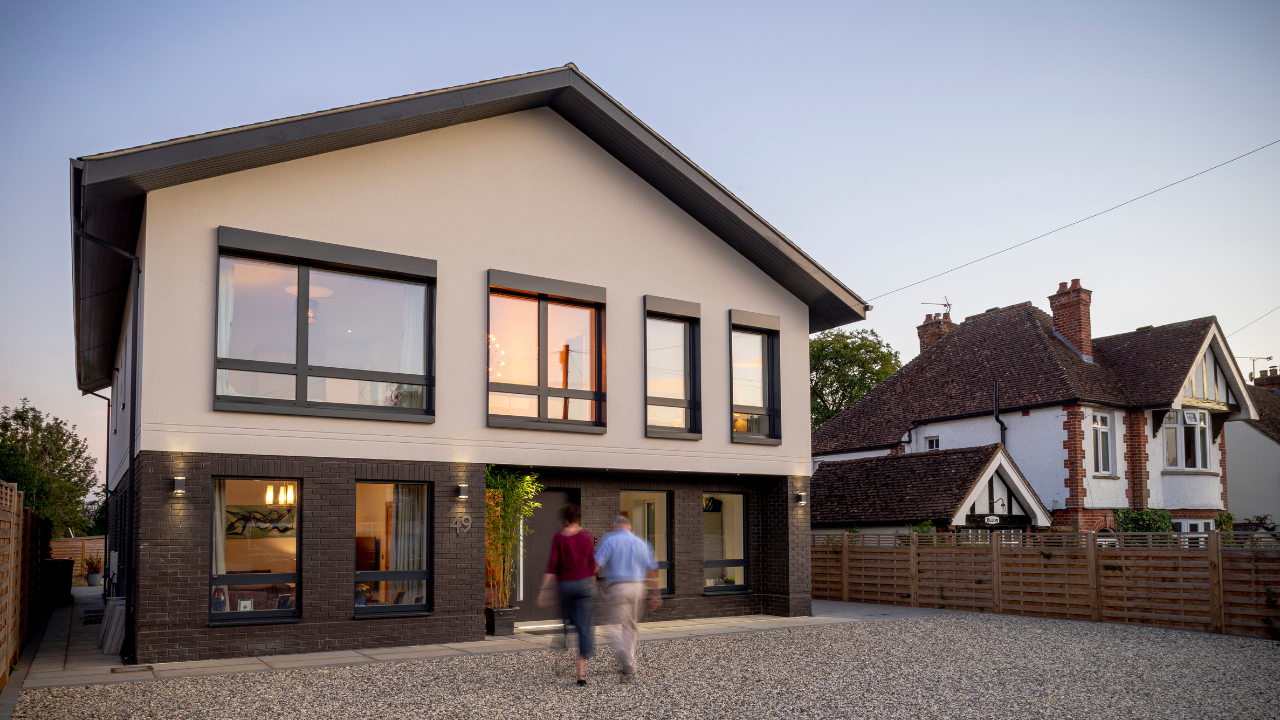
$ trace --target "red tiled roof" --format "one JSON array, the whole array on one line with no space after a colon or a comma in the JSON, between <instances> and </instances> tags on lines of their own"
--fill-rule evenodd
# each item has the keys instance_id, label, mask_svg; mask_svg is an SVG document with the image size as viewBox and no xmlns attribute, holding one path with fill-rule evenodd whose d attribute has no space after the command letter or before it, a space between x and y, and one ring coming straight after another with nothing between
<instances>
[{"instance_id":1,"label":"red tiled roof","mask_svg":"<svg viewBox=\"0 0 1280 720\"><path fill-rule=\"evenodd\" d=\"M815 524L864 523L912 523L924 520L949 520L959 511L960 506L1002 446L995 445L874 457L821 463L811 478L811 522Z\"/></svg>"},{"instance_id":2,"label":"red tiled roof","mask_svg":"<svg viewBox=\"0 0 1280 720\"><path fill-rule=\"evenodd\" d=\"M1094 362L1086 362L1074 349L1054 334L1051 316L1027 302L970 317L888 379L814 431L812 444L814 455L896 445L914 422L986 414L993 411L993 384L999 380L1001 412L1028 408L1085 401L1125 408L1157 405L1175 400L1215 319L1210 317L1093 340Z\"/></svg>"}]
</instances>

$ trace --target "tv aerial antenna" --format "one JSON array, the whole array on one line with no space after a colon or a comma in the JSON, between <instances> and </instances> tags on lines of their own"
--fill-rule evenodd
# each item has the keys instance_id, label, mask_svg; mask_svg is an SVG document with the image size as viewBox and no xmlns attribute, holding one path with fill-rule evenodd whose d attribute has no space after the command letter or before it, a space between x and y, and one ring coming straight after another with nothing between
<instances>
[{"instance_id":1,"label":"tv aerial antenna","mask_svg":"<svg viewBox=\"0 0 1280 720\"><path fill-rule=\"evenodd\" d=\"M941 306L945 308L945 312L949 315L951 311L952 304L949 300L949 296L944 296L944 303L920 303L927 305Z\"/></svg>"}]
</instances>

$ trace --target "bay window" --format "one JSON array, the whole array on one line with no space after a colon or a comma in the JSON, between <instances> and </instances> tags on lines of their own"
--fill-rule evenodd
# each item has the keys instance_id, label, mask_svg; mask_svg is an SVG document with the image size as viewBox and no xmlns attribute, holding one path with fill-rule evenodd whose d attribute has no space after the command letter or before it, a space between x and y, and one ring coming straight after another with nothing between
<instances>
[{"instance_id":1,"label":"bay window","mask_svg":"<svg viewBox=\"0 0 1280 720\"><path fill-rule=\"evenodd\" d=\"M1162 427L1164 450L1164 464L1165 468L1198 469L1209 470L1209 457L1211 446L1208 412L1193 410L1170 410L1165 413Z\"/></svg>"},{"instance_id":2,"label":"bay window","mask_svg":"<svg viewBox=\"0 0 1280 720\"><path fill-rule=\"evenodd\" d=\"M780 445L779 408L778 333L779 323L777 317L731 310L731 377L732 381L731 438L733 442Z\"/></svg>"},{"instance_id":3,"label":"bay window","mask_svg":"<svg viewBox=\"0 0 1280 720\"><path fill-rule=\"evenodd\" d=\"M388 483L360 482L356 485L355 572L354 602L356 615L419 614L430 609L430 536L431 518L430 485L421 483Z\"/></svg>"},{"instance_id":4,"label":"bay window","mask_svg":"<svg viewBox=\"0 0 1280 720\"><path fill-rule=\"evenodd\" d=\"M220 227L214 409L431 422L434 410L431 345L434 292L434 261Z\"/></svg>"},{"instance_id":5,"label":"bay window","mask_svg":"<svg viewBox=\"0 0 1280 720\"><path fill-rule=\"evenodd\" d=\"M605 403L603 363L604 289L493 270L490 271L488 347L488 426L600 433L605 432Z\"/></svg>"},{"instance_id":6,"label":"bay window","mask_svg":"<svg viewBox=\"0 0 1280 720\"><path fill-rule=\"evenodd\" d=\"M299 510L302 498L300 482L293 480L271 480L227 478L214 481L212 529L210 620L213 624L283 621L299 615L298 588Z\"/></svg>"},{"instance_id":7,"label":"bay window","mask_svg":"<svg viewBox=\"0 0 1280 720\"><path fill-rule=\"evenodd\" d=\"M699 338L699 304L645 295L645 389L646 437L700 440L701 426Z\"/></svg>"}]
</instances>

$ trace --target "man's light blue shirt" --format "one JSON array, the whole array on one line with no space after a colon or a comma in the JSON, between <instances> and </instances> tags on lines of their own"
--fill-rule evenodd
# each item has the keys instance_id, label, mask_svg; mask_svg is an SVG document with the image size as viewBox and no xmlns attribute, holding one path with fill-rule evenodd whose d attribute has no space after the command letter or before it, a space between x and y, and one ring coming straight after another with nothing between
<instances>
[{"instance_id":1,"label":"man's light blue shirt","mask_svg":"<svg viewBox=\"0 0 1280 720\"><path fill-rule=\"evenodd\" d=\"M596 563L601 566L607 585L618 582L645 581L649 570L654 570L658 567L653 549L647 542L628 530L615 530L603 538L595 556Z\"/></svg>"}]
</instances>

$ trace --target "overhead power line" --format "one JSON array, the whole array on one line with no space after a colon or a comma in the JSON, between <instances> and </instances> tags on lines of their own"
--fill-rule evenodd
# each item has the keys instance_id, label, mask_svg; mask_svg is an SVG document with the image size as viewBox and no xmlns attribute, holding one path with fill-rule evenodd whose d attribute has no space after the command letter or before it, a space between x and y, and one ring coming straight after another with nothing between
<instances>
[{"instance_id":1,"label":"overhead power line","mask_svg":"<svg viewBox=\"0 0 1280 720\"><path fill-rule=\"evenodd\" d=\"M1280 305L1247 324L1227 335L1228 338L1242 331L1253 324L1261 320L1277 310L1280 310Z\"/></svg>"},{"instance_id":2,"label":"overhead power line","mask_svg":"<svg viewBox=\"0 0 1280 720\"><path fill-rule=\"evenodd\" d=\"M1094 214L1019 243L968 262L932 276L871 298L875 300L921 284L1030 243L1100 216L1177 185L1217 169L1267 148L1273 145L1280 144L1280 139L1262 146L1214 166L1156 189Z\"/></svg>"}]
</instances>

